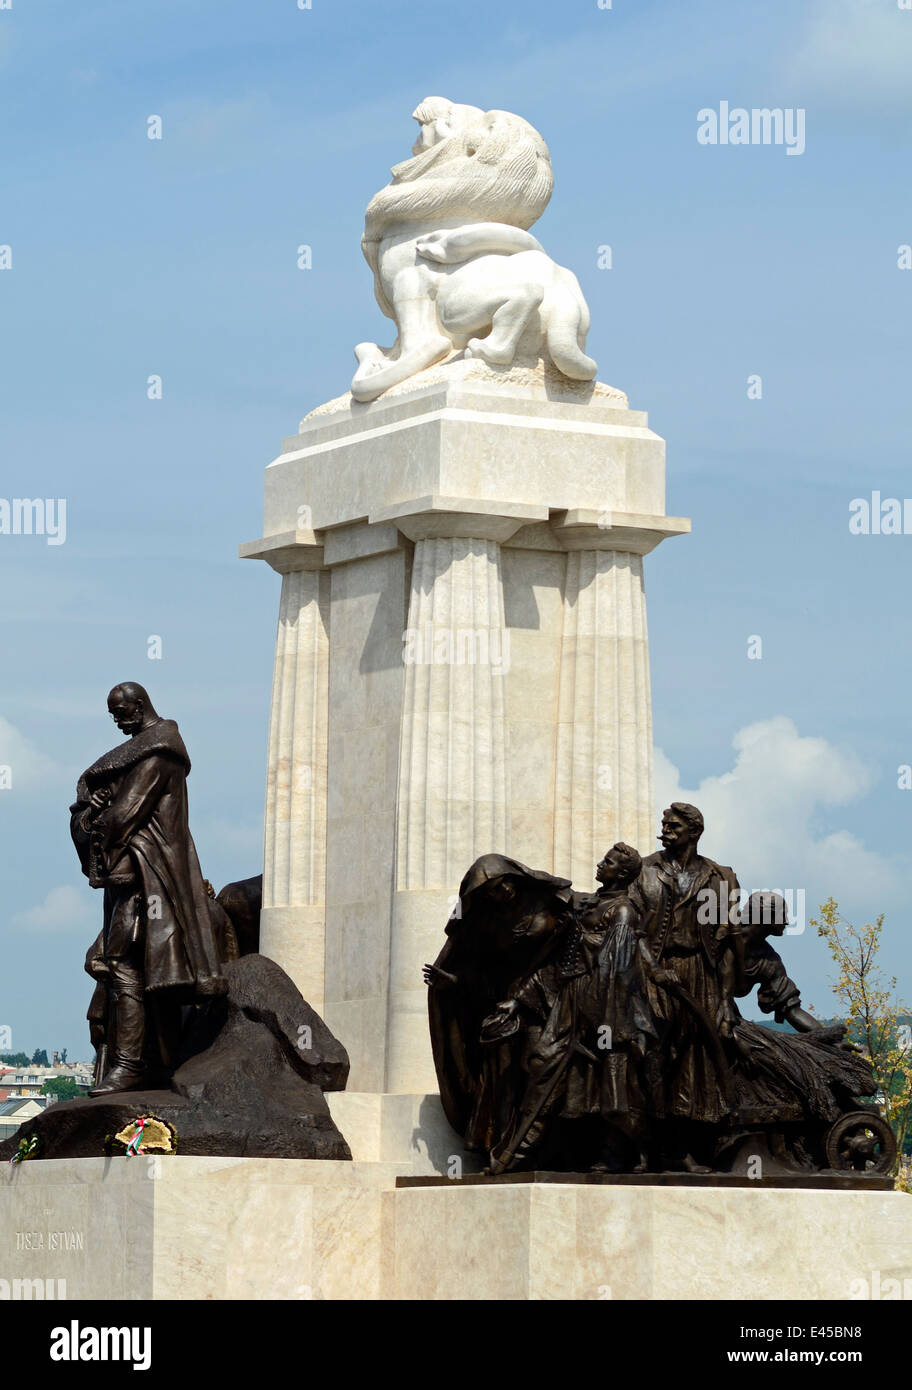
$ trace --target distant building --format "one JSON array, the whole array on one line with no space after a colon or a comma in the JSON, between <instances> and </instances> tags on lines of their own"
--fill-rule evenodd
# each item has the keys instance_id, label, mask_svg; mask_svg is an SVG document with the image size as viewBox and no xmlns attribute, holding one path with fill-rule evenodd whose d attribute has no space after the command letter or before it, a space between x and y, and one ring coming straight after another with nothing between
<instances>
[{"instance_id":1,"label":"distant building","mask_svg":"<svg viewBox=\"0 0 912 1390\"><path fill-rule=\"evenodd\" d=\"M34 1067L6 1074L3 1079L5 1087L9 1088L10 1095L24 1096L39 1094L42 1086L47 1078L44 1068Z\"/></svg>"},{"instance_id":2,"label":"distant building","mask_svg":"<svg viewBox=\"0 0 912 1390\"><path fill-rule=\"evenodd\" d=\"M22 1123L32 1119L43 1112L52 1098L37 1096L16 1096L0 1102L0 1142L14 1135Z\"/></svg>"},{"instance_id":3,"label":"distant building","mask_svg":"<svg viewBox=\"0 0 912 1390\"><path fill-rule=\"evenodd\" d=\"M88 1090L93 1082L93 1069L88 1063L74 1063L47 1067L32 1065L26 1068L4 1072L0 1078L0 1083L10 1098L17 1096L39 1096L43 1086L50 1079L65 1078L74 1080L80 1088Z\"/></svg>"}]
</instances>

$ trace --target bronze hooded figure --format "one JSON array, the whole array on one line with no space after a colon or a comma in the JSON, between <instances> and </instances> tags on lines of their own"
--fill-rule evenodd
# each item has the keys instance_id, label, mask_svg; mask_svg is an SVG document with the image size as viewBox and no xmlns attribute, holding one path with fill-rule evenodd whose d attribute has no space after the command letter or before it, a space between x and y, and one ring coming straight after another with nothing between
<instances>
[{"instance_id":1,"label":"bronze hooded figure","mask_svg":"<svg viewBox=\"0 0 912 1390\"><path fill-rule=\"evenodd\" d=\"M128 681L113 688L108 697L109 713L128 740L97 759L80 777L71 816L71 833L84 873L104 894L104 927L87 956L86 969L99 984L89 1012L93 1040L100 1049L94 1094L134 1089L151 1079L161 1079L175 1068L182 1005L225 993L226 983L221 972L219 935L222 913L209 897L189 828L186 780L191 764L175 721L160 718L143 686Z\"/></svg>"},{"instance_id":2,"label":"bronze hooded figure","mask_svg":"<svg viewBox=\"0 0 912 1390\"><path fill-rule=\"evenodd\" d=\"M464 1135L467 1148L487 1153L502 1141L512 1127L521 1083L521 1039L514 1028L492 1043L481 1040L483 1023L524 977L545 960L553 948L553 935L565 918L571 898L570 882L498 854L486 854L473 863L460 884L458 907L446 926L447 940L435 963L424 968L428 986L431 1040L444 1111L453 1127Z\"/></svg>"}]
</instances>

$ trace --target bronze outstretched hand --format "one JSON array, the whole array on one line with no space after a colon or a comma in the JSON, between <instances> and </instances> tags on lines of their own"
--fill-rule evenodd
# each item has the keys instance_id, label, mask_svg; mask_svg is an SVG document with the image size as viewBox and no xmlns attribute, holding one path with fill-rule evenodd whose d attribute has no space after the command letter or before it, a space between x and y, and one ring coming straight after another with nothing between
<instances>
[{"instance_id":1,"label":"bronze outstretched hand","mask_svg":"<svg viewBox=\"0 0 912 1390\"><path fill-rule=\"evenodd\" d=\"M425 963L422 972L425 984L430 988L448 988L458 983L458 977L455 975L440 968L435 965Z\"/></svg>"}]
</instances>

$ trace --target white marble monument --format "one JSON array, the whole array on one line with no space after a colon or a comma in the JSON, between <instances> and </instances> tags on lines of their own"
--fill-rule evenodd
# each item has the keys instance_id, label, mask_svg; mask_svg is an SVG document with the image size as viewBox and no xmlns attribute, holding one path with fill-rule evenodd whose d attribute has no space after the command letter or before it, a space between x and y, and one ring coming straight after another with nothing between
<instances>
[{"instance_id":1,"label":"white marble monument","mask_svg":"<svg viewBox=\"0 0 912 1390\"><path fill-rule=\"evenodd\" d=\"M268 756L262 949L284 967L350 1051L352 1092L422 1096L436 1091L421 966L437 954L462 875L477 855L496 850L591 886L597 858L616 839L653 849L652 740L643 557L666 537L689 531L689 521L665 515L664 444L620 391L593 380L597 366L584 352L590 315L575 276L552 262L527 230L546 206L553 182L547 146L521 118L428 97L414 112L421 131L413 153L369 204L363 243L379 303L399 331L392 349L361 343L351 391L311 412L266 471L263 539L241 546L241 556L264 559L283 576Z\"/></svg>"},{"instance_id":2,"label":"white marble monument","mask_svg":"<svg viewBox=\"0 0 912 1390\"><path fill-rule=\"evenodd\" d=\"M326 1095L355 1162L182 1156L30 1161L0 1170L0 1254L12 1297L375 1299L876 1298L912 1286L912 1199L901 1192L782 1189L772 1185L594 1184L582 1180L414 1184L415 1175L467 1175L474 1166L442 1114L431 1055L422 965L437 955L462 874L480 853L498 851L592 887L595 862L616 839L653 849L652 742L643 556L690 523L665 514L663 442L621 392L598 382L585 349L589 314L575 277L552 263L527 231L551 196L551 164L542 138L520 118L429 98L416 110L421 132L413 154L369 205L364 243L381 308L398 326L393 348L361 343L351 392L311 412L266 471L263 538L240 548L282 574L267 770L262 951L281 964L350 1052L350 1091Z\"/></svg>"}]
</instances>

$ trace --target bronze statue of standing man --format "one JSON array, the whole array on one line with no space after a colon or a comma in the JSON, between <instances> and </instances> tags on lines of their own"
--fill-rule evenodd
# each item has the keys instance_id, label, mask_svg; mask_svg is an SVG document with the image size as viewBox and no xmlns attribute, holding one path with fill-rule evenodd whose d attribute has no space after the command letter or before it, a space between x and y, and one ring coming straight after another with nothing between
<instances>
[{"instance_id":1,"label":"bronze statue of standing man","mask_svg":"<svg viewBox=\"0 0 912 1390\"><path fill-rule=\"evenodd\" d=\"M725 1048L738 1014L733 1000L742 948L738 926L740 889L733 871L699 854L697 846L705 825L699 809L687 803L675 802L663 813L660 838L663 849L645 859L639 876L628 892L640 913L649 951L659 973L647 976L649 1002L659 1030L658 1073L661 1078L663 1124L666 1158L689 1171L709 1171L717 1126L729 1115L732 1106L730 1064Z\"/></svg>"},{"instance_id":2,"label":"bronze statue of standing man","mask_svg":"<svg viewBox=\"0 0 912 1390\"><path fill-rule=\"evenodd\" d=\"M92 886L104 891L104 925L87 958L86 968L99 984L90 1014L94 1041L103 1041L94 1094L126 1091L163 1081L176 1066L182 1006L224 993L228 985L221 971L216 912L212 909L189 828L186 780L191 764L176 723L159 717L142 685L128 681L112 688L107 706L117 728L129 738L98 759L80 778L71 812L71 832L83 870Z\"/></svg>"}]
</instances>

